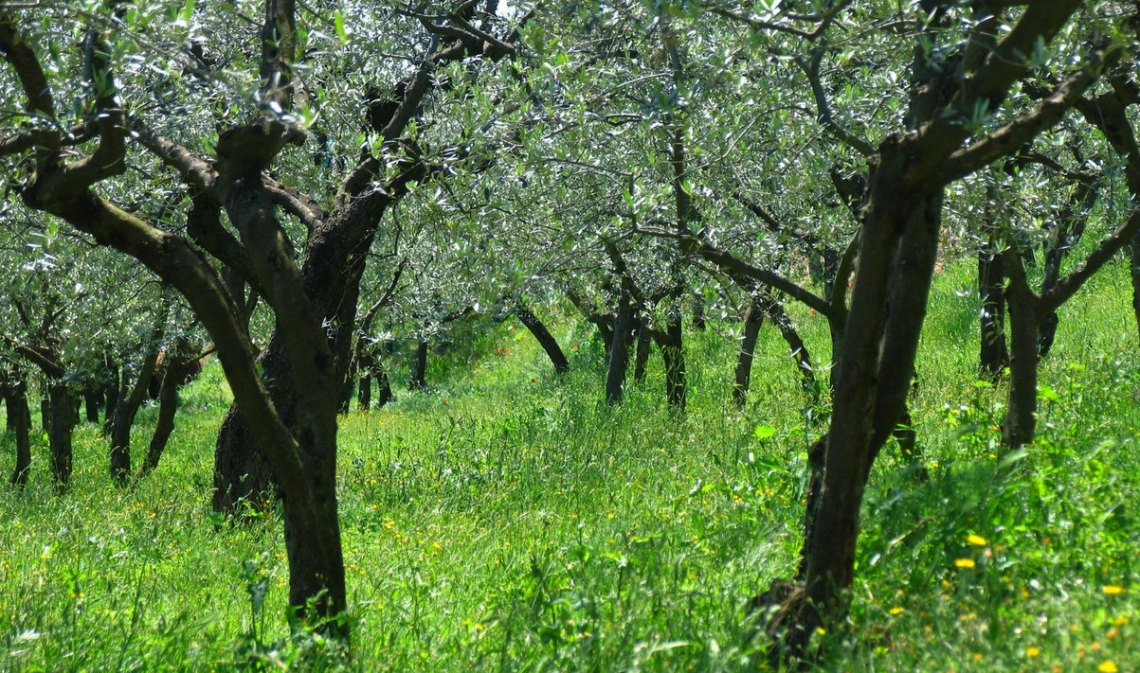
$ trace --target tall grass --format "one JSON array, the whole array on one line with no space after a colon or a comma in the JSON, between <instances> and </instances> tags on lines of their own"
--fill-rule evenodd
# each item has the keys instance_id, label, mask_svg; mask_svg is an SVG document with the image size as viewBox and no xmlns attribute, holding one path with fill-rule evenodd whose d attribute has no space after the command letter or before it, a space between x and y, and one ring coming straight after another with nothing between
<instances>
[{"instance_id":1,"label":"tall grass","mask_svg":"<svg viewBox=\"0 0 1140 673\"><path fill-rule=\"evenodd\" d=\"M720 323L687 335L690 407L682 417L665 408L660 359L619 408L602 406L603 354L588 325L565 318L557 322L573 371L559 381L527 333L508 322L440 357L428 392L404 393L385 410L349 413L341 423L340 498L354 638L347 646L289 631L284 616L287 572L277 516L235 526L219 521L209 510L214 433L230 397L216 365L188 390L172 443L157 473L128 491L110 486L105 443L94 426L79 430L73 490L63 498L53 496L46 470L46 440L37 436L33 478L23 493L0 491L0 670L217 670L265 668L376 670L755 670L765 659L746 612L749 599L793 571L799 547L806 469L804 449L822 430L776 330L763 329L748 408L739 413L728 402L737 326ZM1055 350L1042 367L1041 437L1016 463L999 468L997 446L1005 389L976 382L976 301L971 270L963 265L938 276L922 346L913 412L932 479L920 483L890 446L879 459L867 496L851 617L847 628L817 638L830 667L845 670L1124 670L1140 667L1134 640L1138 603L1130 589L1138 579L1140 477L1136 449L1140 387L1135 326L1128 315L1126 268L1112 267L1064 310ZM792 309L817 363L828 362L826 327L821 318ZM135 434L143 445L155 413L146 409ZM10 438L4 440L3 464L13 463Z\"/></svg>"}]
</instances>

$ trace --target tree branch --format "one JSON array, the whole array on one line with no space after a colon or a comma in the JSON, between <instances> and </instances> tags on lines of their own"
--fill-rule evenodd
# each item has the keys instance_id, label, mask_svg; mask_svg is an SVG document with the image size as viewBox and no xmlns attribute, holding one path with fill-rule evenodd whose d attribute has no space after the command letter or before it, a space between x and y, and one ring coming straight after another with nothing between
<instances>
[{"instance_id":1,"label":"tree branch","mask_svg":"<svg viewBox=\"0 0 1140 673\"><path fill-rule=\"evenodd\" d=\"M1104 49L1098 49L1090 58L1087 64L1060 84L1052 95L1042 101L1036 109L1017 118L978 141L951 154L946 161L932 167L936 179L946 183L965 176L1001 157L1009 155L1025 144L1042 131L1056 124L1069 109L1080 99L1084 92L1097 78L1111 55L1106 55Z\"/></svg>"},{"instance_id":2,"label":"tree branch","mask_svg":"<svg viewBox=\"0 0 1140 673\"><path fill-rule=\"evenodd\" d=\"M1140 209L1134 209L1127 222L1110 236L1102 241L1094 251L1090 253L1081 266L1060 280L1051 289L1039 297L1043 315L1056 310L1077 292L1086 281L1090 278L1120 250L1132 240L1140 230Z\"/></svg>"}]
</instances>

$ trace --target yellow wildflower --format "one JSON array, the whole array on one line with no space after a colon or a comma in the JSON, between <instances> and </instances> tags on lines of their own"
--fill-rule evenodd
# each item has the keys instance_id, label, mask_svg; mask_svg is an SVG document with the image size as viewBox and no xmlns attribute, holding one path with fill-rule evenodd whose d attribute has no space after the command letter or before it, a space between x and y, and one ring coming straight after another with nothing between
<instances>
[{"instance_id":1,"label":"yellow wildflower","mask_svg":"<svg viewBox=\"0 0 1140 673\"><path fill-rule=\"evenodd\" d=\"M889 615L896 616L903 613L905 610L902 606L897 606L889 609Z\"/></svg>"},{"instance_id":2,"label":"yellow wildflower","mask_svg":"<svg viewBox=\"0 0 1140 673\"><path fill-rule=\"evenodd\" d=\"M976 534L972 534L967 537L967 541L970 545L979 547L986 546L988 543L986 539Z\"/></svg>"},{"instance_id":3,"label":"yellow wildflower","mask_svg":"<svg viewBox=\"0 0 1140 673\"><path fill-rule=\"evenodd\" d=\"M1109 595L1120 595L1125 593L1128 591L1125 587L1118 585L1104 585L1103 590L1104 594Z\"/></svg>"},{"instance_id":4,"label":"yellow wildflower","mask_svg":"<svg viewBox=\"0 0 1140 673\"><path fill-rule=\"evenodd\" d=\"M954 561L955 568L964 569L970 569L975 568L976 564L974 560L969 558L959 558Z\"/></svg>"},{"instance_id":5,"label":"yellow wildflower","mask_svg":"<svg viewBox=\"0 0 1140 673\"><path fill-rule=\"evenodd\" d=\"M1117 665L1111 660L1107 660L1098 665L1097 670L1101 673L1118 673L1119 669Z\"/></svg>"},{"instance_id":6,"label":"yellow wildflower","mask_svg":"<svg viewBox=\"0 0 1140 673\"><path fill-rule=\"evenodd\" d=\"M1037 658L1040 654L1040 649L1035 646L1031 646L1026 649L1026 655L1030 658Z\"/></svg>"}]
</instances>

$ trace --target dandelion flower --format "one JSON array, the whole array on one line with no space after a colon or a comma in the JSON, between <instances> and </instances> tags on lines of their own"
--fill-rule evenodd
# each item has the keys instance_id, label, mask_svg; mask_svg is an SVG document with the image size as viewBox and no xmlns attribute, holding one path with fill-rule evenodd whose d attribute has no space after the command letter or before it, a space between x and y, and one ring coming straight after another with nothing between
<instances>
[{"instance_id":1,"label":"dandelion flower","mask_svg":"<svg viewBox=\"0 0 1140 673\"><path fill-rule=\"evenodd\" d=\"M1128 591L1125 587L1118 585L1106 585L1102 588L1105 595L1120 595L1125 593Z\"/></svg>"},{"instance_id":2,"label":"dandelion flower","mask_svg":"<svg viewBox=\"0 0 1140 673\"><path fill-rule=\"evenodd\" d=\"M970 569L975 568L976 564L974 560L969 558L959 558L954 561L954 566L960 569Z\"/></svg>"},{"instance_id":3,"label":"dandelion flower","mask_svg":"<svg viewBox=\"0 0 1140 673\"><path fill-rule=\"evenodd\" d=\"M988 543L986 539L978 535L974 534L970 534L967 538L967 541L970 545L980 547L986 546Z\"/></svg>"},{"instance_id":4,"label":"dandelion flower","mask_svg":"<svg viewBox=\"0 0 1140 673\"><path fill-rule=\"evenodd\" d=\"M1098 665L1097 670L1101 673L1118 673L1119 669L1117 665L1111 660L1107 660Z\"/></svg>"},{"instance_id":5,"label":"dandelion flower","mask_svg":"<svg viewBox=\"0 0 1140 673\"><path fill-rule=\"evenodd\" d=\"M902 614L905 610L902 606L897 606L890 609L889 612L890 615L895 616Z\"/></svg>"},{"instance_id":6,"label":"dandelion flower","mask_svg":"<svg viewBox=\"0 0 1140 673\"><path fill-rule=\"evenodd\" d=\"M827 632L825 628L821 627L817 627L816 631L817 635L822 636L826 635Z\"/></svg>"},{"instance_id":7,"label":"dandelion flower","mask_svg":"<svg viewBox=\"0 0 1140 673\"><path fill-rule=\"evenodd\" d=\"M1040 654L1040 649L1035 646L1031 646L1026 649L1026 655L1030 658L1037 658Z\"/></svg>"}]
</instances>

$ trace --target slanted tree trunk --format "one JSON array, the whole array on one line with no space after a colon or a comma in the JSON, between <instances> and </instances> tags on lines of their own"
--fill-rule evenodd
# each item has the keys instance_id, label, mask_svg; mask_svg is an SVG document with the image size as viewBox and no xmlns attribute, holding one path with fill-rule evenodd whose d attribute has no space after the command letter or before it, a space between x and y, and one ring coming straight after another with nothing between
<instances>
[{"instance_id":1,"label":"slanted tree trunk","mask_svg":"<svg viewBox=\"0 0 1140 673\"><path fill-rule=\"evenodd\" d=\"M772 297L764 305L764 311L771 317L772 321L777 327L790 350L790 354L795 363L801 378L801 386L809 395L814 403L818 401L819 391L810 354L806 346L780 301Z\"/></svg>"},{"instance_id":2,"label":"slanted tree trunk","mask_svg":"<svg viewBox=\"0 0 1140 673\"><path fill-rule=\"evenodd\" d=\"M516 314L520 320L537 340L551 361L556 373L560 375L565 374L569 369L569 364L567 359L556 340L551 334L542 321L536 316L525 305L519 304L516 310Z\"/></svg>"},{"instance_id":3,"label":"slanted tree trunk","mask_svg":"<svg viewBox=\"0 0 1140 673\"><path fill-rule=\"evenodd\" d=\"M120 401L117 405L113 420L110 439L110 472L113 482L120 487L127 486L131 473L131 462L130 449L131 433L138 410L148 395L148 389L156 370L158 357L157 343L161 338L161 334L157 334L152 346L139 363L139 369L133 384L129 390L125 387L129 379L124 375L123 382L124 387L119 394Z\"/></svg>"},{"instance_id":4,"label":"slanted tree trunk","mask_svg":"<svg viewBox=\"0 0 1140 673\"><path fill-rule=\"evenodd\" d=\"M137 478L142 478L154 471L157 467L175 427L175 418L179 403L178 391L191 368L197 365L197 355L181 348L177 351L168 351L163 364L166 370L160 388L158 398L159 404L158 415L154 431Z\"/></svg>"},{"instance_id":5,"label":"slanted tree trunk","mask_svg":"<svg viewBox=\"0 0 1140 673\"><path fill-rule=\"evenodd\" d=\"M1082 98L1074 105L1087 122L1100 130L1118 155L1127 158L1124 173L1133 207L1140 203L1140 157L1136 154L1140 150L1134 130L1130 122L1127 108L1137 101L1133 82L1118 78L1114 83L1114 89L1093 97ZM1140 234L1129 242L1130 275L1132 286L1131 304L1137 328L1140 332Z\"/></svg>"},{"instance_id":6,"label":"slanted tree trunk","mask_svg":"<svg viewBox=\"0 0 1140 673\"><path fill-rule=\"evenodd\" d=\"M630 292L624 281L615 320L611 346L609 350L609 363L607 371L605 398L607 404L612 405L619 404L623 398L624 386L629 360L629 341L630 331L629 327L632 311Z\"/></svg>"},{"instance_id":7,"label":"slanted tree trunk","mask_svg":"<svg viewBox=\"0 0 1140 673\"><path fill-rule=\"evenodd\" d=\"M743 332L740 341L740 347L738 353L732 395L734 403L739 409L745 408L750 385L755 348L765 315L758 298L754 296L745 315Z\"/></svg>"}]
</instances>

